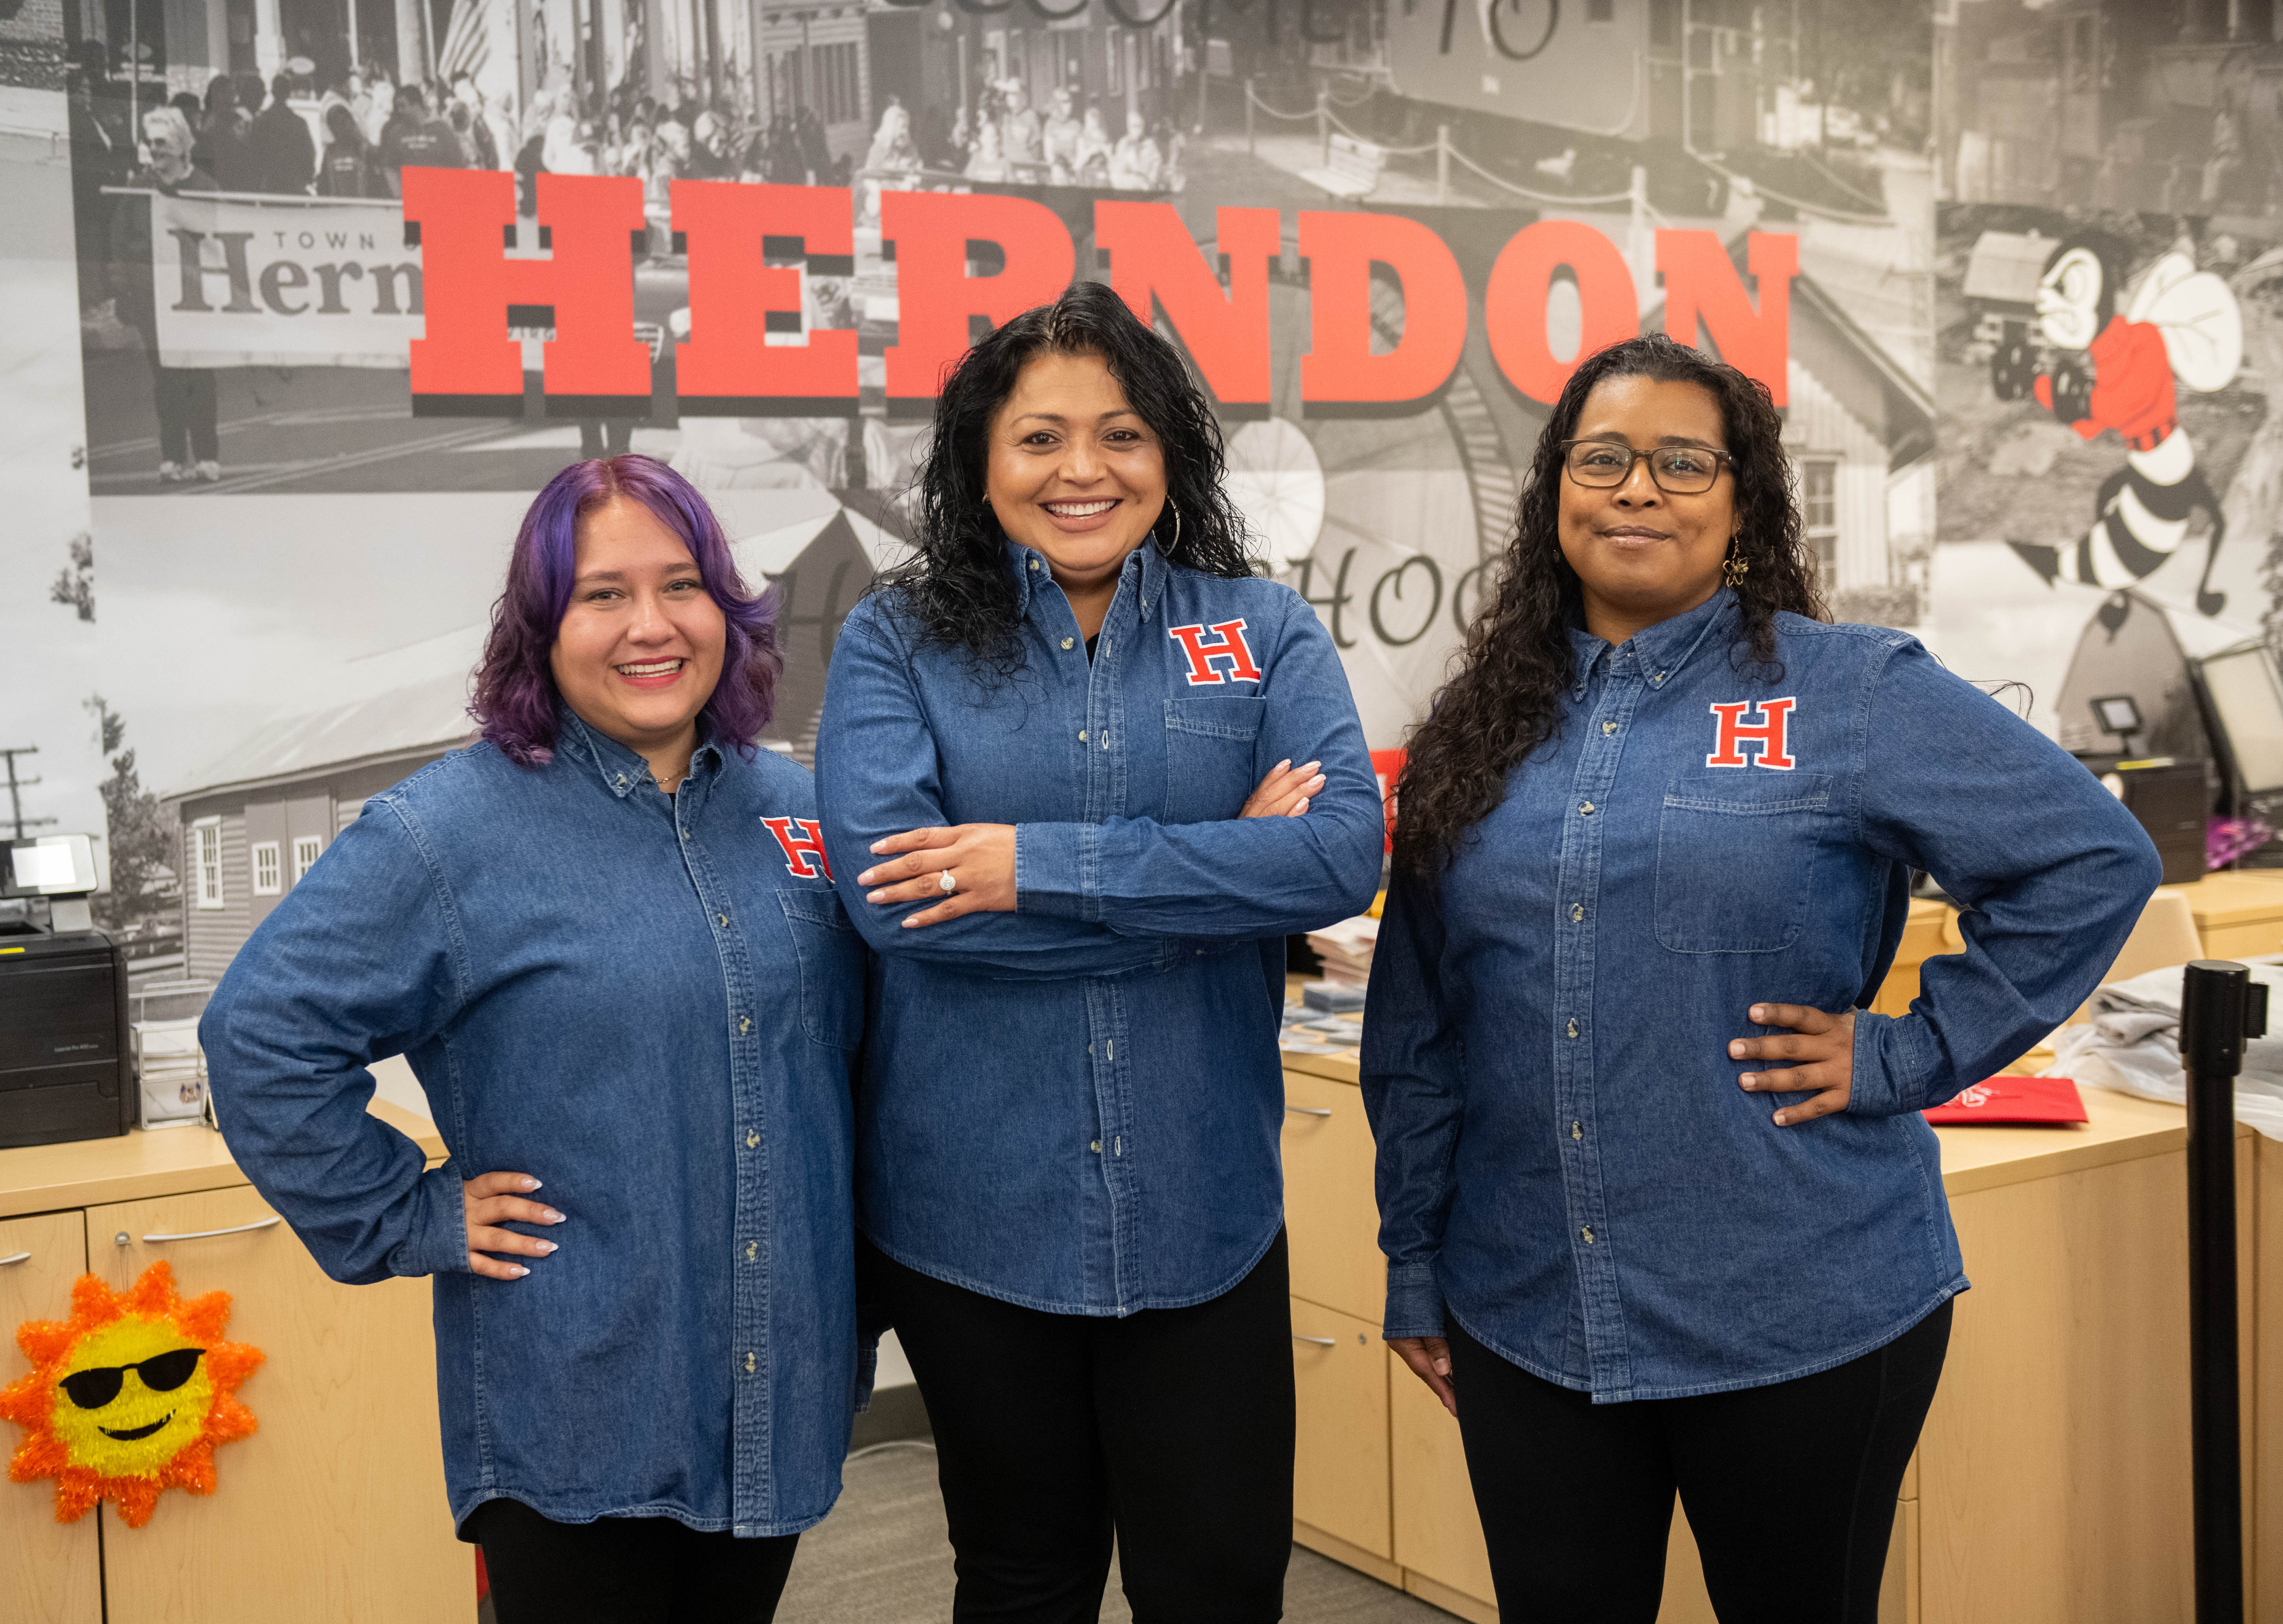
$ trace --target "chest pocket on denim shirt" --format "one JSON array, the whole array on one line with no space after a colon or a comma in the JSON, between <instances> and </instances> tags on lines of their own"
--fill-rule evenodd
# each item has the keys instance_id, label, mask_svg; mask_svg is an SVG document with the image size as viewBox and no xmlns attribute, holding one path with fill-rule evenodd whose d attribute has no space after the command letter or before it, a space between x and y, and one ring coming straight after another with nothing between
<instances>
[{"instance_id":1,"label":"chest pocket on denim shirt","mask_svg":"<svg viewBox=\"0 0 2283 1624\"><path fill-rule=\"evenodd\" d=\"M1680 952L1769 952L1790 948L1804 929L1829 812L1831 781L1828 775L1747 770L1700 770L1675 776L1665 795L1660 819L1655 877L1655 933L1661 946Z\"/></svg>"},{"instance_id":2,"label":"chest pocket on denim shirt","mask_svg":"<svg viewBox=\"0 0 2283 1624\"><path fill-rule=\"evenodd\" d=\"M866 974L865 952L861 936L846 917L836 894L828 889L808 890L787 888L776 892L798 958L803 1024L806 1036L815 1043L846 1051L859 1048L862 1036Z\"/></svg>"},{"instance_id":3,"label":"chest pocket on denim shirt","mask_svg":"<svg viewBox=\"0 0 2283 1624\"><path fill-rule=\"evenodd\" d=\"M1266 702L1258 697L1234 695L1211 698L1170 698L1165 701L1165 792L1162 822L1175 825L1235 818L1258 779L1254 770L1254 746L1266 718Z\"/></svg>"}]
</instances>

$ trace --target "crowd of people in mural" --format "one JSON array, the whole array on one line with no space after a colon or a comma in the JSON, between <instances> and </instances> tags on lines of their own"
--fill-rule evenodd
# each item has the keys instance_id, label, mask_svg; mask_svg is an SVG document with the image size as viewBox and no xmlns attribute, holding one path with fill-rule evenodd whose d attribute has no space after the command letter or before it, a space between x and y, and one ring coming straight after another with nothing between
<instances>
[{"instance_id":1,"label":"crowd of people in mural","mask_svg":"<svg viewBox=\"0 0 2283 1624\"><path fill-rule=\"evenodd\" d=\"M503 94L483 95L466 73L435 85L393 84L383 69L366 74L346 70L313 95L310 82L281 74L266 86L255 73L214 74L202 96L187 91L141 106L142 128L130 134L123 95L103 95L108 82L92 72L79 75L73 113L97 150L117 155L105 183L125 183L135 171L136 137L148 151L150 116L163 106L178 113L193 143L192 161L218 190L235 192L376 198L400 197L404 167L512 168L526 181L540 173L636 175L661 207L674 178L728 178L791 183L848 183L850 161L828 152L823 124L807 106L763 120L707 105L691 93L669 105L623 85L605 98L565 85L535 94L519 118Z\"/></svg>"},{"instance_id":2,"label":"crowd of people in mural","mask_svg":"<svg viewBox=\"0 0 2283 1624\"><path fill-rule=\"evenodd\" d=\"M393 83L385 69L343 70L321 86L307 77L215 72L200 94L185 89L130 107L124 88L95 60L74 74L72 105L75 147L100 156L85 168L85 183L96 187L146 181L153 115L169 110L179 116L194 169L214 190L379 199L400 196L405 166L513 168L528 190L538 173L637 176L659 213L677 177L818 184L914 185L959 180L1157 191L1180 190L1185 136L1169 119L1079 99L1065 87L1038 110L1019 80L985 81L956 112L936 108L916 123L898 96L887 96L863 159L830 153L822 119L806 105L765 118L686 92L669 105L623 83L604 96L566 84L536 93L519 116L504 94L485 95L465 72L433 84Z\"/></svg>"},{"instance_id":3,"label":"crowd of people in mural","mask_svg":"<svg viewBox=\"0 0 2283 1624\"><path fill-rule=\"evenodd\" d=\"M1113 136L1109 114L1099 102L1083 105L1069 87L1056 89L1044 113L1032 106L1026 87L1017 79L984 83L975 99L947 116L938 107L918 126L894 97L883 111L863 167L867 177L888 184L898 175L1160 191L1180 190L1184 136L1170 118L1150 121L1138 107L1126 107Z\"/></svg>"}]
</instances>

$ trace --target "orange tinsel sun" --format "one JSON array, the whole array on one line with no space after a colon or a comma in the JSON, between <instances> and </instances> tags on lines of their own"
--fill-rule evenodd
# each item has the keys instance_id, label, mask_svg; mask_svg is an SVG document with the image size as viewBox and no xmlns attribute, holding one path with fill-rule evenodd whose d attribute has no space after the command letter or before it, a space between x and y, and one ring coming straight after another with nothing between
<instances>
[{"instance_id":1,"label":"orange tinsel sun","mask_svg":"<svg viewBox=\"0 0 2283 1624\"><path fill-rule=\"evenodd\" d=\"M73 1287L70 1321L26 1321L15 1340L35 1370L0 1390L0 1415L26 1429L11 1461L8 1476L19 1484L53 1477L58 1521L74 1522L100 1500L113 1500L129 1527L148 1522L160 1491L173 1487L207 1495L215 1488L214 1448L253 1434L258 1424L236 1391L264 1358L260 1349L220 1340L231 1312L230 1294L217 1290L184 1302L176 1292L168 1263L152 1263L127 1293L115 1293L96 1275L82 1275Z\"/></svg>"}]
</instances>

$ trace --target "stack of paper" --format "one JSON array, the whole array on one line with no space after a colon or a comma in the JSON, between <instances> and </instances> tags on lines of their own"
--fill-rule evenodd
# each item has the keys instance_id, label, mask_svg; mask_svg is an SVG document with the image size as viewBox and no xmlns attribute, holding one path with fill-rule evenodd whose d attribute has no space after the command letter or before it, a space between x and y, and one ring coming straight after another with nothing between
<instances>
[{"instance_id":1,"label":"stack of paper","mask_svg":"<svg viewBox=\"0 0 2283 1624\"><path fill-rule=\"evenodd\" d=\"M1367 916L1356 916L1308 935L1307 941L1321 960L1325 980L1360 986L1367 982L1379 921Z\"/></svg>"}]
</instances>

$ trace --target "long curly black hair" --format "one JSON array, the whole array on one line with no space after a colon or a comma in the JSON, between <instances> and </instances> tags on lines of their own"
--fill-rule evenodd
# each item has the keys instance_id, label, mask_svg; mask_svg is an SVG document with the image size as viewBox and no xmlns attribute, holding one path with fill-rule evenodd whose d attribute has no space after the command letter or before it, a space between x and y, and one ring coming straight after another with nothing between
<instances>
[{"instance_id":1,"label":"long curly black hair","mask_svg":"<svg viewBox=\"0 0 2283 1624\"><path fill-rule=\"evenodd\" d=\"M1560 730L1562 698L1576 678L1568 628L1582 622L1580 582L1559 546L1558 518L1564 440L1574 437L1586 397L1604 379L1629 377L1696 384L1718 403L1734 475L1738 554L1748 570L1735 590L1742 615L1738 643L1758 665L1774 669L1774 616L1780 610L1827 620L1812 554L1804 543L1791 465L1781 445L1782 423L1765 385L1662 334L1648 334L1612 346L1586 359L1570 377L1542 431L1520 498L1517 520L1492 595L1470 622L1456 673L1439 691L1412 739L1397 789L1396 863L1409 872L1430 878L1446 864L1461 840L1503 800L1508 773Z\"/></svg>"},{"instance_id":2,"label":"long curly black hair","mask_svg":"<svg viewBox=\"0 0 2283 1624\"><path fill-rule=\"evenodd\" d=\"M1017 585L1007 567L1005 534L985 501L990 427L1028 361L1046 354L1099 355L1163 450L1169 502L1152 527L1161 550L1173 564L1220 577L1251 575L1243 517L1224 489L1224 446L1218 421L1177 348L1141 320L1108 284L1081 280L1052 302L1015 316L967 352L944 382L915 491L915 558L885 575L880 587L916 627L920 644L959 650L977 671L1009 678L1023 666Z\"/></svg>"}]
</instances>

